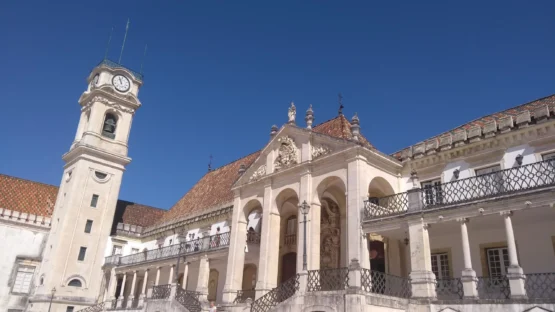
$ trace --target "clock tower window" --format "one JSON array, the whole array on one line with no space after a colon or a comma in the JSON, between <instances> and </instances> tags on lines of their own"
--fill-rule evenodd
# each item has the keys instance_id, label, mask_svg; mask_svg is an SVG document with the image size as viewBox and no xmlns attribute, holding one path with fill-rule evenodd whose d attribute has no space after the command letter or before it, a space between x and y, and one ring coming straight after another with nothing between
<instances>
[{"instance_id":1,"label":"clock tower window","mask_svg":"<svg viewBox=\"0 0 555 312\"><path fill-rule=\"evenodd\" d=\"M117 123L117 118L114 114L110 113L107 113L105 117L105 118L102 130L102 136L107 137L113 139L115 138L115 134Z\"/></svg>"}]
</instances>

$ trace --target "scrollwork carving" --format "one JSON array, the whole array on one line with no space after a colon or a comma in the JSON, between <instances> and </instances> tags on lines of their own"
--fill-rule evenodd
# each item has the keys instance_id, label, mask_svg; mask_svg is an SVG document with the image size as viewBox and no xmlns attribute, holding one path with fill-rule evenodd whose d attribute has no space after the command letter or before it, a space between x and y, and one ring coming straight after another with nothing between
<instances>
[{"instance_id":1,"label":"scrollwork carving","mask_svg":"<svg viewBox=\"0 0 555 312\"><path fill-rule=\"evenodd\" d=\"M278 142L280 142L280 146L279 148L278 155L274 163L275 171L279 170L298 163L298 150L294 142L289 136L285 136L278 139Z\"/></svg>"},{"instance_id":2,"label":"scrollwork carving","mask_svg":"<svg viewBox=\"0 0 555 312\"><path fill-rule=\"evenodd\" d=\"M90 100L83 106L82 111L86 111L89 110L93 103L98 102L102 103L116 110L129 113L134 114L135 110L130 108L127 108L121 105L111 101L104 97L100 96L95 96Z\"/></svg>"},{"instance_id":3,"label":"scrollwork carving","mask_svg":"<svg viewBox=\"0 0 555 312\"><path fill-rule=\"evenodd\" d=\"M258 167L258 168L253 174L250 178L249 181L255 181L259 179L265 175L266 175L266 166L265 164Z\"/></svg>"},{"instance_id":4,"label":"scrollwork carving","mask_svg":"<svg viewBox=\"0 0 555 312\"><path fill-rule=\"evenodd\" d=\"M332 150L328 147L324 145L319 145L315 146L312 146L312 159L315 159L322 156L329 154L331 151Z\"/></svg>"}]
</instances>

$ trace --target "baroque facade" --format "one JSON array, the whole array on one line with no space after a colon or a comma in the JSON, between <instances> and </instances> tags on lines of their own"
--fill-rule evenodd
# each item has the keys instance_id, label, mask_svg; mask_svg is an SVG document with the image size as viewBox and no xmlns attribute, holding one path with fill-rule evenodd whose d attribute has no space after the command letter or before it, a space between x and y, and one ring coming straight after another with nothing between
<instances>
[{"instance_id":1,"label":"baroque facade","mask_svg":"<svg viewBox=\"0 0 555 312\"><path fill-rule=\"evenodd\" d=\"M269 142L260 150L205 174L169 211L117 199L125 166L131 161L126 150L133 116L141 104L137 96L143 76L106 59L89 74L87 91L80 97L81 115L75 140L62 159L66 162L59 187L0 175L0 228L6 248L0 260L0 311L58 311L205 311L212 301L223 311L555 311L555 96L549 96L479 119L390 155L379 152L361 133L358 115L349 120L342 114L319 125L313 125L314 111L309 106L303 126L297 124L297 107L291 102L286 125L271 128Z\"/></svg>"}]
</instances>

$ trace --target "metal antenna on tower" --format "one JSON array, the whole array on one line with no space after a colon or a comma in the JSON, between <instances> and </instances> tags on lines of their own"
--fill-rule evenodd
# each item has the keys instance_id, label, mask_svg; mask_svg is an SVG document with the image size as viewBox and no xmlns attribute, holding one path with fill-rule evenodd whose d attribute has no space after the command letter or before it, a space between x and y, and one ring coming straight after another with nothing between
<instances>
[{"instance_id":1,"label":"metal antenna on tower","mask_svg":"<svg viewBox=\"0 0 555 312\"><path fill-rule=\"evenodd\" d=\"M342 103L342 100L343 98L341 93L339 93L338 96L338 102L340 106L339 107L338 114L341 115L343 114L342 111L344 107Z\"/></svg>"},{"instance_id":2,"label":"metal antenna on tower","mask_svg":"<svg viewBox=\"0 0 555 312\"><path fill-rule=\"evenodd\" d=\"M106 48L104 60L105 59L106 61L108 54L111 41L114 28L113 26L112 26L108 42Z\"/></svg>"},{"instance_id":3,"label":"metal antenna on tower","mask_svg":"<svg viewBox=\"0 0 555 312\"><path fill-rule=\"evenodd\" d=\"M130 22L129 17L126 25L126 29L123 41L121 50L120 55L118 62L118 64L122 65L121 64L121 60L124 48L129 27Z\"/></svg>"},{"instance_id":4,"label":"metal antenna on tower","mask_svg":"<svg viewBox=\"0 0 555 312\"><path fill-rule=\"evenodd\" d=\"M140 74L144 73L143 72L143 67L144 61L146 57L147 51L147 44L145 44L145 46L143 58L141 64L140 70Z\"/></svg>"},{"instance_id":5,"label":"metal antenna on tower","mask_svg":"<svg viewBox=\"0 0 555 312\"><path fill-rule=\"evenodd\" d=\"M211 154L209 157L210 161L209 159L208 170L208 172L211 172L212 170L212 161L213 157Z\"/></svg>"}]
</instances>

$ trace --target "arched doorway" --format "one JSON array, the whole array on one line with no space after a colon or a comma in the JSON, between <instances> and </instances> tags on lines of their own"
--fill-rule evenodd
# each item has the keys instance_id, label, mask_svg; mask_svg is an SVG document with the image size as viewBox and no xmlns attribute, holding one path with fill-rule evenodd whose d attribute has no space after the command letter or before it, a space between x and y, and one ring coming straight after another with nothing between
<instances>
[{"instance_id":1,"label":"arched doorway","mask_svg":"<svg viewBox=\"0 0 555 312\"><path fill-rule=\"evenodd\" d=\"M285 282L296 274L296 266L297 256L296 252L291 252L282 256L282 270L281 283Z\"/></svg>"},{"instance_id":2,"label":"arched doorway","mask_svg":"<svg viewBox=\"0 0 555 312\"><path fill-rule=\"evenodd\" d=\"M244 300L248 298L255 299L255 293L257 277L257 269L256 265L252 264L246 264L244 268L243 275L242 285L243 297L242 299Z\"/></svg>"},{"instance_id":3,"label":"arched doorway","mask_svg":"<svg viewBox=\"0 0 555 312\"><path fill-rule=\"evenodd\" d=\"M211 269L209 275L208 291L208 295L207 297L208 301L216 301L218 282L219 277L219 273L216 269Z\"/></svg>"}]
</instances>

